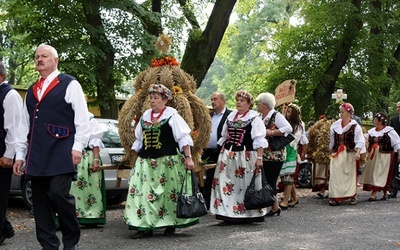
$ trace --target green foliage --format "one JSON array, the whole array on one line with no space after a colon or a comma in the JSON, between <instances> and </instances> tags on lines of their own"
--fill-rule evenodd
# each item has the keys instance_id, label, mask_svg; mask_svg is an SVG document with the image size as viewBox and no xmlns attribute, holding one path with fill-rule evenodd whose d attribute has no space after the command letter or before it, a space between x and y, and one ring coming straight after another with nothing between
<instances>
[{"instance_id":1,"label":"green foliage","mask_svg":"<svg viewBox=\"0 0 400 250\"><path fill-rule=\"evenodd\" d=\"M212 75L215 70L210 69L209 82L218 86L218 90L232 97L236 89L243 88L256 95L264 90L274 93L275 86L287 79L296 79L298 83L296 97L302 108L303 121L314 120L320 115L315 113L315 107L320 106L322 100L314 98L315 91L330 97L332 91L321 86L323 82L334 81L334 90L342 88L349 98L344 101L352 103L358 116L364 117L371 112L384 111L391 115L395 113L394 108L400 94L399 58L394 57L396 49L400 46L398 38L400 34L400 10L398 2L393 0L369 1L361 1L361 13L355 12L356 8L351 1L345 0L328 1L324 0L312 1L271 1L253 0L251 1L240 1L236 8L238 20L228 28L217 56L221 63L215 66L218 70L218 74ZM338 53L342 52L344 45L352 41L350 52L336 80L329 71ZM362 19L362 27L360 31L347 25L352 24ZM288 25L291 17L297 19L298 25ZM327 105L334 104L333 98ZM234 106L233 99L228 104Z\"/></svg>"}]
</instances>

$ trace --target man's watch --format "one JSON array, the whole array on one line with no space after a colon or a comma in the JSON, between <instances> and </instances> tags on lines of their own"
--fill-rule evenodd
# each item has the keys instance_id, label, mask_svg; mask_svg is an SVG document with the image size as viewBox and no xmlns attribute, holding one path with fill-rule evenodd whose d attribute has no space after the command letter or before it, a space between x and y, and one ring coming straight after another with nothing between
<instances>
[{"instance_id":1,"label":"man's watch","mask_svg":"<svg viewBox=\"0 0 400 250\"><path fill-rule=\"evenodd\" d=\"M185 158L192 158L192 156L190 155L185 155Z\"/></svg>"}]
</instances>

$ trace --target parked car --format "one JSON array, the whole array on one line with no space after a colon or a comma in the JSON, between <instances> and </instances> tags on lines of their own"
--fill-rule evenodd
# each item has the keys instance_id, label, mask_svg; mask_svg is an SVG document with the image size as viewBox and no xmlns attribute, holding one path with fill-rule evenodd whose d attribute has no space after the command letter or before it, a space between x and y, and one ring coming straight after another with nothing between
<instances>
[{"instance_id":1,"label":"parked car","mask_svg":"<svg viewBox=\"0 0 400 250\"><path fill-rule=\"evenodd\" d=\"M306 160L301 162L300 161L300 166L297 173L297 185L301 188L311 188L312 186L312 163Z\"/></svg>"},{"instance_id":2,"label":"parked car","mask_svg":"<svg viewBox=\"0 0 400 250\"><path fill-rule=\"evenodd\" d=\"M121 143L118 131L118 121L111 119L96 118L100 125L104 130L104 134L102 140L106 148L100 151L100 157L103 165L120 164L124 164L122 161L124 157L124 150ZM104 170L104 174L106 185L106 196L108 205L118 204L124 201L126 198L128 190L128 180L122 179L119 187L116 186L117 176L117 170ZM25 181L24 176L20 177L13 175L10 190L10 196L21 195L25 204L30 209L32 205L32 193L30 181Z\"/></svg>"}]
</instances>

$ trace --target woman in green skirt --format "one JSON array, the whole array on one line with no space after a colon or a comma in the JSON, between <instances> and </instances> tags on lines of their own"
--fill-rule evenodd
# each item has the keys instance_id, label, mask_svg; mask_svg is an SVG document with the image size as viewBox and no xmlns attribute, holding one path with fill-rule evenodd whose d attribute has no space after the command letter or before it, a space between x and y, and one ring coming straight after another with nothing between
<instances>
[{"instance_id":1,"label":"woman in green skirt","mask_svg":"<svg viewBox=\"0 0 400 250\"><path fill-rule=\"evenodd\" d=\"M166 106L167 102L172 99L171 91L162 84L152 84L148 90L151 109L146 110L135 128L135 135L136 139L131 148L139 154L131 173L124 217L125 222L129 225L129 230L138 230L132 238L138 238L151 237L155 229L165 229L164 234L171 235L175 233L175 228L183 228L199 223L199 218L182 219L176 218L177 197L184 179L188 178L188 187L191 187L190 171L185 170L195 168L191 156L191 148L193 141L190 135L191 130L185 121L174 108Z\"/></svg>"},{"instance_id":2,"label":"woman in green skirt","mask_svg":"<svg viewBox=\"0 0 400 250\"><path fill-rule=\"evenodd\" d=\"M72 182L70 193L75 197L76 207L76 215L80 224L90 227L94 227L98 225L104 225L106 222L106 209L105 184L103 172L100 168L101 162L99 152L104 148L104 144L102 142L103 130L92 114L90 114L91 133L87 147L84 149L84 153L81 161L77 166L78 173L77 176L77 181Z\"/></svg>"}]
</instances>

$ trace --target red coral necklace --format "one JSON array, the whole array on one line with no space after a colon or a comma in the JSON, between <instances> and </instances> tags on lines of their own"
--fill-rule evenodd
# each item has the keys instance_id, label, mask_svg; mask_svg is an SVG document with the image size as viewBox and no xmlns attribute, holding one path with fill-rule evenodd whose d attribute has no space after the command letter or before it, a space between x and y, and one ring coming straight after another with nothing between
<instances>
[{"instance_id":1,"label":"red coral necklace","mask_svg":"<svg viewBox=\"0 0 400 250\"><path fill-rule=\"evenodd\" d=\"M155 123L153 122L157 121L158 121L158 120L162 115L166 108L165 106L157 116L154 116L154 112L152 109L151 114L151 122Z\"/></svg>"},{"instance_id":2,"label":"red coral necklace","mask_svg":"<svg viewBox=\"0 0 400 250\"><path fill-rule=\"evenodd\" d=\"M234 123L239 117L239 112L237 112L233 120ZM249 111L248 109L244 114L240 116L240 118L245 117Z\"/></svg>"}]
</instances>

